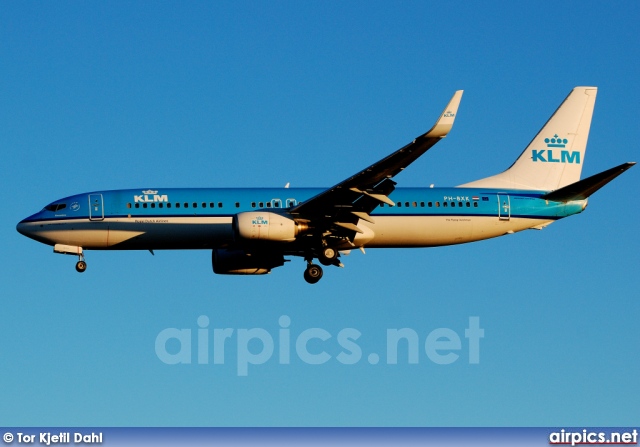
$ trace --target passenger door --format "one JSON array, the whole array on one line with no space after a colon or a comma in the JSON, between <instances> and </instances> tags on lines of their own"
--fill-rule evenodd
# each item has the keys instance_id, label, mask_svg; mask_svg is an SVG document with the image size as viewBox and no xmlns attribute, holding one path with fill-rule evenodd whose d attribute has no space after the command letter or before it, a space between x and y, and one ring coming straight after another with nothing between
<instances>
[{"instance_id":1,"label":"passenger door","mask_svg":"<svg viewBox=\"0 0 640 447\"><path fill-rule=\"evenodd\" d=\"M503 194L497 194L498 206L498 216L500 220L510 220L510 196Z\"/></svg>"},{"instance_id":2,"label":"passenger door","mask_svg":"<svg viewBox=\"0 0 640 447\"><path fill-rule=\"evenodd\" d=\"M89 219L92 221L100 221L104 220L104 211L103 198L102 194L89 194L88 198L89 202Z\"/></svg>"}]
</instances>

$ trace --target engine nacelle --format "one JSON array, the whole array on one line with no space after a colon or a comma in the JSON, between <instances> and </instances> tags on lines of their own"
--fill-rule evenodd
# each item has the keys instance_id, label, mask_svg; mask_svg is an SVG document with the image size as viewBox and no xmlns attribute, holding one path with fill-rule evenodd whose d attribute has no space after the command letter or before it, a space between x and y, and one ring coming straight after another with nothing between
<instances>
[{"instance_id":1,"label":"engine nacelle","mask_svg":"<svg viewBox=\"0 0 640 447\"><path fill-rule=\"evenodd\" d=\"M254 275L258 275L270 273L271 269L277 267L284 265L285 260L282 254L266 253L247 253L242 250L213 249L212 254L212 265L214 273L219 274Z\"/></svg>"},{"instance_id":2,"label":"engine nacelle","mask_svg":"<svg viewBox=\"0 0 640 447\"><path fill-rule=\"evenodd\" d=\"M286 242L294 241L297 236L308 228L306 224L297 222L290 218L279 214L268 212L245 212L234 215L234 228L237 236L242 239L249 240L256 240Z\"/></svg>"}]
</instances>

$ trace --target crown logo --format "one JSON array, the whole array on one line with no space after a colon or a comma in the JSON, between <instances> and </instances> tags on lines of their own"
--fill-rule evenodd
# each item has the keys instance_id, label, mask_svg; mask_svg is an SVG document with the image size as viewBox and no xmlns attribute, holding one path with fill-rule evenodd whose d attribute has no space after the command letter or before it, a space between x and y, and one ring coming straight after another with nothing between
<instances>
[{"instance_id":1,"label":"crown logo","mask_svg":"<svg viewBox=\"0 0 640 447\"><path fill-rule=\"evenodd\" d=\"M568 141L567 139L560 139L556 133L553 138L549 139L550 138L545 138L545 140L544 140L548 147L561 148L565 148Z\"/></svg>"},{"instance_id":2,"label":"crown logo","mask_svg":"<svg viewBox=\"0 0 640 447\"><path fill-rule=\"evenodd\" d=\"M142 193L148 195L157 194L158 191L156 190L143 190Z\"/></svg>"}]
</instances>

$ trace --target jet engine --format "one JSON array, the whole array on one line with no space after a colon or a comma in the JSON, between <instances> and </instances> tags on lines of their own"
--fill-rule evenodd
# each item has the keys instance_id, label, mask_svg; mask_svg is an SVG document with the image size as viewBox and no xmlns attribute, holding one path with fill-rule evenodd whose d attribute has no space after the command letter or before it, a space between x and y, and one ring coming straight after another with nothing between
<instances>
[{"instance_id":1,"label":"jet engine","mask_svg":"<svg viewBox=\"0 0 640 447\"><path fill-rule=\"evenodd\" d=\"M244 212L235 214L233 223L234 229L237 236L242 239L284 242L291 242L295 240L296 236L306 231L308 227L306 223L297 222L289 217L274 213L268 212Z\"/></svg>"},{"instance_id":2,"label":"jet engine","mask_svg":"<svg viewBox=\"0 0 640 447\"><path fill-rule=\"evenodd\" d=\"M258 275L270 273L271 269L277 267L284 265L285 260L281 253L268 253L264 252L254 253L248 253L242 250L213 249L212 254L212 265L214 273L219 274Z\"/></svg>"}]
</instances>

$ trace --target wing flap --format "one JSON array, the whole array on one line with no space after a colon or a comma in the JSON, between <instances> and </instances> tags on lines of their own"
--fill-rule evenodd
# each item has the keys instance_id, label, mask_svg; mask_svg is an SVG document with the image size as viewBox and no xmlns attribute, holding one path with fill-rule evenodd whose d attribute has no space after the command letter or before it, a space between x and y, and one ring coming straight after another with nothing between
<instances>
[{"instance_id":1,"label":"wing flap","mask_svg":"<svg viewBox=\"0 0 640 447\"><path fill-rule=\"evenodd\" d=\"M351 213L356 216L360 219L364 220L371 223L375 224L375 220L370 216L367 213L355 211L352 211Z\"/></svg>"},{"instance_id":2,"label":"wing flap","mask_svg":"<svg viewBox=\"0 0 640 447\"><path fill-rule=\"evenodd\" d=\"M363 234L364 232L354 224L353 223L343 222L334 222L335 225L339 226L348 230Z\"/></svg>"}]
</instances>

